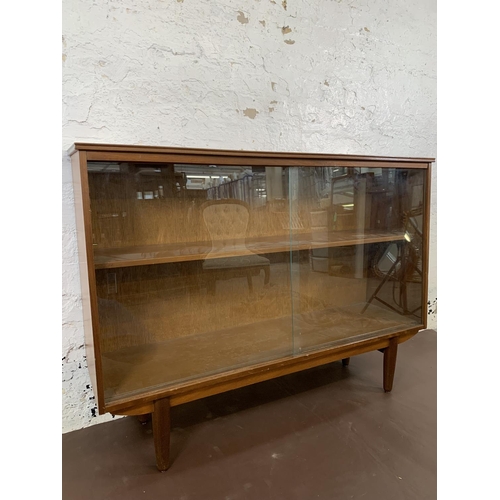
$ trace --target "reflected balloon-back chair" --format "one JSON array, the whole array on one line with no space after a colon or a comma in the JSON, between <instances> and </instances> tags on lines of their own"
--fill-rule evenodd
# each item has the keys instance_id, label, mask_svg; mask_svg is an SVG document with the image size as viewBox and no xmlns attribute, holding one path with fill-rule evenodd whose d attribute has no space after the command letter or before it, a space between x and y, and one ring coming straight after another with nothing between
<instances>
[{"instance_id":1,"label":"reflected balloon-back chair","mask_svg":"<svg viewBox=\"0 0 500 500\"><path fill-rule=\"evenodd\" d=\"M261 270L265 271L264 284L268 285L270 277L270 262L267 258L257 255L247 248L245 240L250 217L249 205L242 201L234 199L208 201L202 205L203 218L212 242L212 249L206 257L202 266L209 292L215 295L216 281L240 277L246 277L250 293L253 292L252 276L259 275Z\"/></svg>"}]
</instances>

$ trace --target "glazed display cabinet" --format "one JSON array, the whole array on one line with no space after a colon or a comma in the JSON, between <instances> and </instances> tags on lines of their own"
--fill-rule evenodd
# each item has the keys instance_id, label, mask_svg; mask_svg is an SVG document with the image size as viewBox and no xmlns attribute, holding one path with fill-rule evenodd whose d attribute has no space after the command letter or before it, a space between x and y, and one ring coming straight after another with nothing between
<instances>
[{"instance_id":1,"label":"glazed display cabinet","mask_svg":"<svg viewBox=\"0 0 500 500\"><path fill-rule=\"evenodd\" d=\"M391 391L398 345L426 327L430 178L431 158L399 158L289 153L275 153L88 144L77 143L71 148L79 246L87 360L100 413L152 416L157 465L163 471L169 464L170 407L193 400L334 361L348 365L350 357L374 350L383 351L383 389Z\"/></svg>"}]
</instances>

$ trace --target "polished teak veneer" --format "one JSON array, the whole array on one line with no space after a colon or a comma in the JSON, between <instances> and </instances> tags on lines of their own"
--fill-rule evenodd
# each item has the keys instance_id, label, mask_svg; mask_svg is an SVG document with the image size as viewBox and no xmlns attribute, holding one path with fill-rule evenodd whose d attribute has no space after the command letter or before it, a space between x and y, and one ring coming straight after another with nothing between
<instances>
[{"instance_id":1,"label":"polished teak veneer","mask_svg":"<svg viewBox=\"0 0 500 500\"><path fill-rule=\"evenodd\" d=\"M426 327L430 178L431 158L399 158L293 153L258 152L89 144L76 143L70 150L73 172L87 361L100 413L136 415L143 421L152 415L157 466L161 471L169 468L170 408L186 402L338 360L347 366L351 356L374 350L383 351L383 386L386 392L392 389L398 345Z\"/></svg>"}]
</instances>

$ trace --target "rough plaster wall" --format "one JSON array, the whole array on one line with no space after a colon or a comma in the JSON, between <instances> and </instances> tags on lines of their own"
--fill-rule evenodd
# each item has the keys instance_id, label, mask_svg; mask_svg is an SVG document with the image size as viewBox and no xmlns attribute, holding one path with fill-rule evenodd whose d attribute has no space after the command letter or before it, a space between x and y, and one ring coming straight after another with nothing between
<instances>
[{"instance_id":1,"label":"rough plaster wall","mask_svg":"<svg viewBox=\"0 0 500 500\"><path fill-rule=\"evenodd\" d=\"M402 2L398 0L326 0L310 2L303 0L212 1L208 0L63 0L63 371L63 433L110 419L110 415L98 417L84 356L81 301L70 164L66 149L75 141L193 147L341 153L398 156L436 156L436 1ZM435 178L434 174L429 320L429 327L436 327Z\"/></svg>"}]
</instances>

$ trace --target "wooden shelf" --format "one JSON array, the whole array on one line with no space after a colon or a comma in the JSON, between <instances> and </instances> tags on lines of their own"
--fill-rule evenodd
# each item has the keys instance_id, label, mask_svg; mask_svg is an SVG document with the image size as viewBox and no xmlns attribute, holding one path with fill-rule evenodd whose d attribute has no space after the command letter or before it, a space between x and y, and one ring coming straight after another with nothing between
<instances>
[{"instance_id":1,"label":"wooden shelf","mask_svg":"<svg viewBox=\"0 0 500 500\"><path fill-rule=\"evenodd\" d=\"M400 231L375 231L371 230L361 233L350 231L343 231L326 233L305 233L293 235L291 240L288 235L249 239L239 242L231 246L230 251L211 253L212 247L211 242L195 242L155 245L132 246L128 247L104 249L94 248L94 261L95 269L106 269L135 266L170 263L241 256L251 252L255 254L265 254L314 249L357 245L362 244L398 241L404 240L404 233Z\"/></svg>"},{"instance_id":2,"label":"wooden shelf","mask_svg":"<svg viewBox=\"0 0 500 500\"><path fill-rule=\"evenodd\" d=\"M339 344L361 335L379 335L415 326L419 322L413 317L403 316L379 307L371 305L364 314L360 312L364 304L358 304L353 306L326 309L293 317L294 331L292 335L292 316L288 316L206 333L177 338L164 342L123 348L102 355L103 367L106 378L105 398L108 404L116 400L160 388L228 370L304 353L319 347Z\"/></svg>"}]
</instances>

